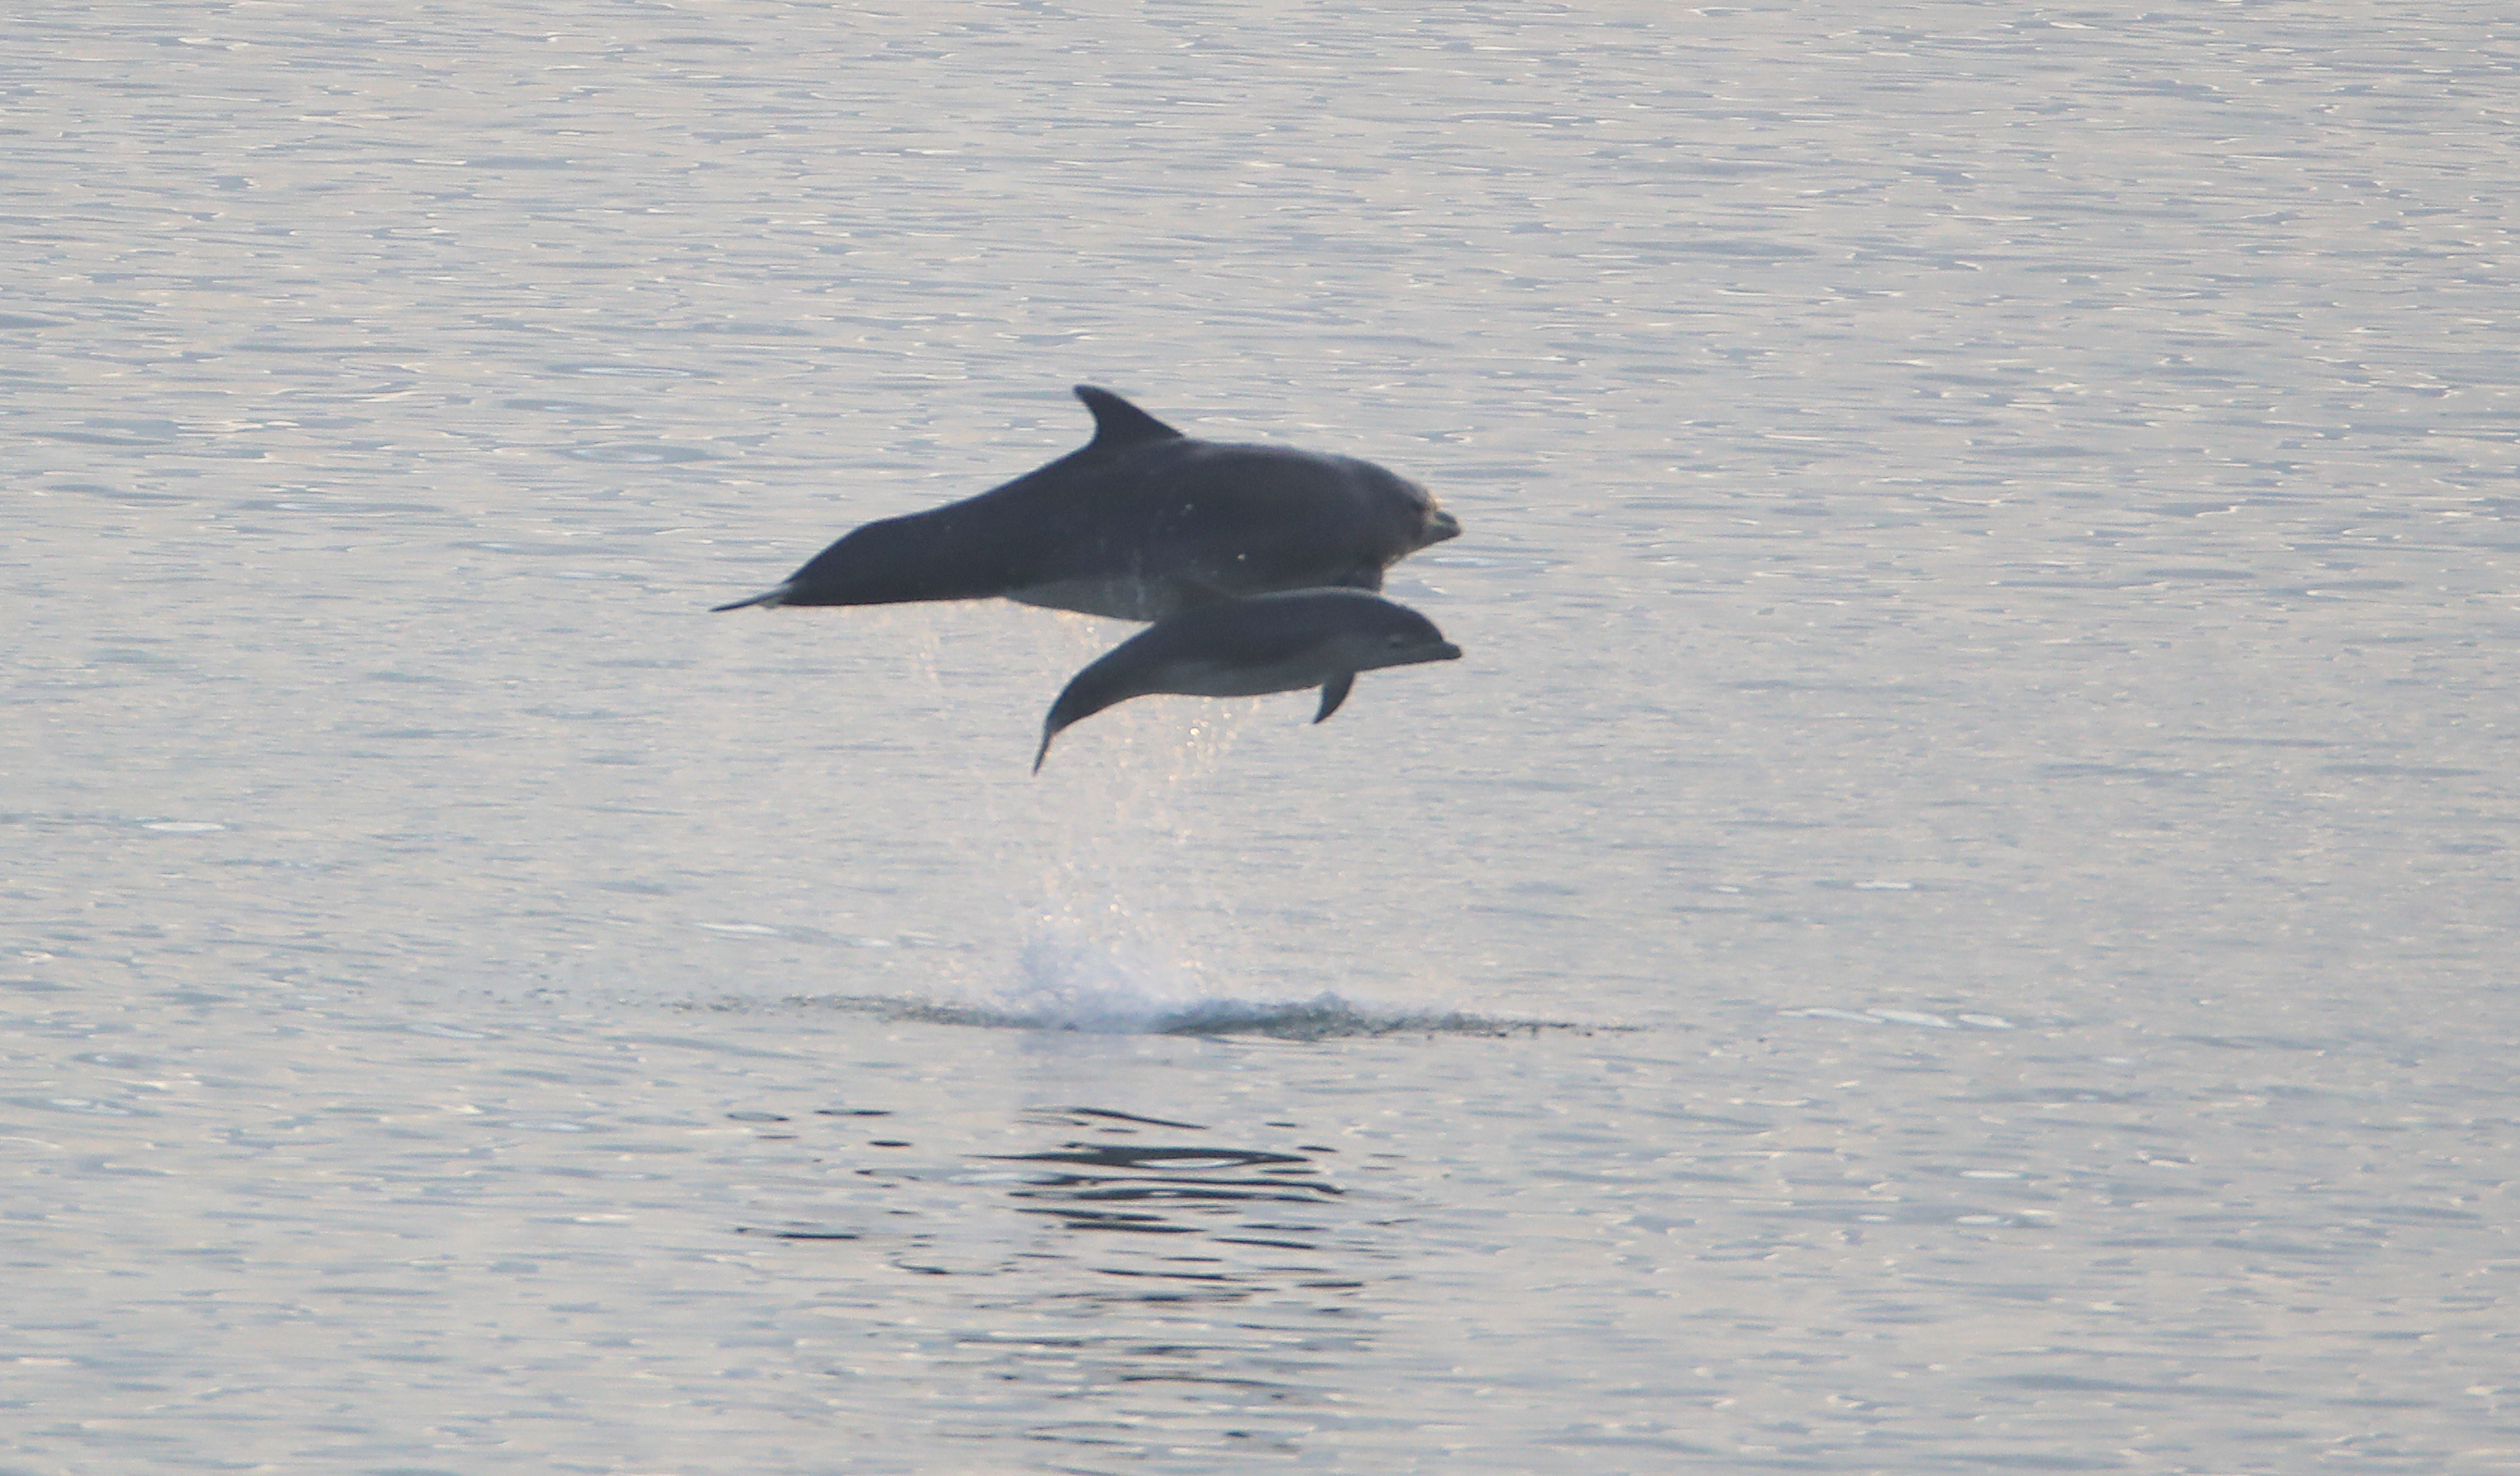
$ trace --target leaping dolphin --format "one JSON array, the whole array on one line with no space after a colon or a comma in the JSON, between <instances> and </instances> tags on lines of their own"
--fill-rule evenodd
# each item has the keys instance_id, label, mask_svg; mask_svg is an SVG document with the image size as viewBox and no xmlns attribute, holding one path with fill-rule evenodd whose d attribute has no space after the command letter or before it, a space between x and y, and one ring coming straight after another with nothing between
<instances>
[{"instance_id":1,"label":"leaping dolphin","mask_svg":"<svg viewBox=\"0 0 2520 1476\"><path fill-rule=\"evenodd\" d=\"M1157 693L1226 696L1257 695L1321 686L1323 697L1313 722L1325 721L1341 706L1359 671L1459 658L1462 652L1420 614L1359 589L1321 588L1272 594L1199 607L1163 619L1106 653L1073 677L1050 708L1033 769L1037 775L1057 734L1084 718L1134 696Z\"/></svg>"},{"instance_id":2,"label":"leaping dolphin","mask_svg":"<svg viewBox=\"0 0 2520 1476\"><path fill-rule=\"evenodd\" d=\"M1078 384L1073 391L1095 416L1096 432L1088 446L990 491L930 511L871 522L838 539L775 589L714 608L759 605L843 605L992 598L1132 620L1158 621L1206 604L1271 592L1317 587L1379 590L1384 569L1412 552L1458 535L1460 524L1421 487L1367 461L1279 447L1214 443L1186 436L1106 389Z\"/></svg>"}]
</instances>

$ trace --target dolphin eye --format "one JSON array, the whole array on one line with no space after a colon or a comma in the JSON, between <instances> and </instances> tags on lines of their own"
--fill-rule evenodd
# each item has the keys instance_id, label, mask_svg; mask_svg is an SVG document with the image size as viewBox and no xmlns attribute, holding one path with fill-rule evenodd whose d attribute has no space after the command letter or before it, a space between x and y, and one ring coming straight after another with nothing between
<instances>
[{"instance_id":1,"label":"dolphin eye","mask_svg":"<svg viewBox=\"0 0 2520 1476\"><path fill-rule=\"evenodd\" d=\"M1394 633L1387 636L1385 644L1388 648L1397 649L1404 647L1408 641L1407 635L1399 633Z\"/></svg>"}]
</instances>

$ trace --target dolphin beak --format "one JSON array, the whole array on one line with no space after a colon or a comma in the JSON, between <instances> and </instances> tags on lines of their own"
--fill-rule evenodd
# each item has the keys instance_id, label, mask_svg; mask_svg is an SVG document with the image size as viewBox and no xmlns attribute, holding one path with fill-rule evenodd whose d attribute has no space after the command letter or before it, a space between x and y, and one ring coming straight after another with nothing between
<instances>
[{"instance_id":1,"label":"dolphin beak","mask_svg":"<svg viewBox=\"0 0 2520 1476\"><path fill-rule=\"evenodd\" d=\"M1448 642L1441 644L1434 649L1435 652L1429 659L1436 660L1449 660L1460 659L1462 654L1461 648Z\"/></svg>"},{"instance_id":2,"label":"dolphin beak","mask_svg":"<svg viewBox=\"0 0 2520 1476\"><path fill-rule=\"evenodd\" d=\"M1417 546L1420 549L1461 535L1461 525L1455 516L1439 508L1431 508Z\"/></svg>"}]
</instances>

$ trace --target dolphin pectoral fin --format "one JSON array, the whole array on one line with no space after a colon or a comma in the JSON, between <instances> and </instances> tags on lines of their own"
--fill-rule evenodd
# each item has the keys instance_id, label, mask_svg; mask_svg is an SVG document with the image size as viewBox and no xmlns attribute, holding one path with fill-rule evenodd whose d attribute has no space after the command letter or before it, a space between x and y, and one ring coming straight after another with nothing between
<instances>
[{"instance_id":1,"label":"dolphin pectoral fin","mask_svg":"<svg viewBox=\"0 0 2520 1476\"><path fill-rule=\"evenodd\" d=\"M1316 725L1327 720L1339 708L1349 694L1355 680L1355 672L1342 672L1335 675L1323 685L1321 705L1313 721Z\"/></svg>"},{"instance_id":2,"label":"dolphin pectoral fin","mask_svg":"<svg viewBox=\"0 0 2520 1476\"><path fill-rule=\"evenodd\" d=\"M1131 685L1128 676L1134 641L1125 643L1080 672L1064 687L1045 716L1042 740L1037 753L1033 772L1037 775L1055 738L1066 728L1115 704L1156 689ZM1115 676L1114 657L1119 658L1119 671Z\"/></svg>"},{"instance_id":3,"label":"dolphin pectoral fin","mask_svg":"<svg viewBox=\"0 0 2520 1476\"><path fill-rule=\"evenodd\" d=\"M1109 451L1144 442L1182 438L1183 433L1159 421L1111 391L1091 385L1073 385L1073 392L1087 407L1096 421L1096 432L1088 450Z\"/></svg>"}]
</instances>

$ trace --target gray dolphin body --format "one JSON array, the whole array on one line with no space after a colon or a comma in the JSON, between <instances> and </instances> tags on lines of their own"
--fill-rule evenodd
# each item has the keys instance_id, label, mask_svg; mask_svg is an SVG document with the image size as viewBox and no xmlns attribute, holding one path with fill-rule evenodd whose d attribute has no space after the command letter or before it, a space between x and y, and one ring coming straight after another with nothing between
<instances>
[{"instance_id":1,"label":"gray dolphin body","mask_svg":"<svg viewBox=\"0 0 2520 1476\"><path fill-rule=\"evenodd\" d=\"M1006 597L1022 603L1126 619L1156 621L1201 605L1273 591L1328 586L1379 590L1384 568L1414 551L1459 534L1459 525L1422 488L1370 462L1277 447L1213 443L1185 436L1108 390L1080 384L1073 390L1095 416L1096 433L1088 446L995 489L946 507L867 524L840 538L772 591L716 607L864 604Z\"/></svg>"},{"instance_id":2,"label":"gray dolphin body","mask_svg":"<svg viewBox=\"0 0 2520 1476\"><path fill-rule=\"evenodd\" d=\"M1424 616L1368 592L1328 587L1273 594L1195 608L1159 621L1087 666L1069 682L1049 710L1033 772L1038 773L1053 739L1062 729L1123 700L1155 693L1243 697L1321 686L1323 698L1313 722L1326 721L1345 700L1357 673L1376 668L1456 659L1462 653Z\"/></svg>"}]
</instances>

